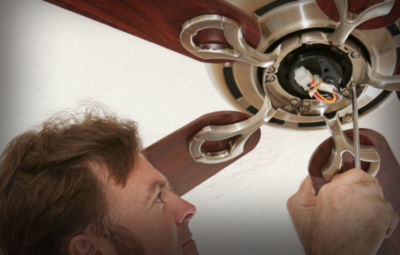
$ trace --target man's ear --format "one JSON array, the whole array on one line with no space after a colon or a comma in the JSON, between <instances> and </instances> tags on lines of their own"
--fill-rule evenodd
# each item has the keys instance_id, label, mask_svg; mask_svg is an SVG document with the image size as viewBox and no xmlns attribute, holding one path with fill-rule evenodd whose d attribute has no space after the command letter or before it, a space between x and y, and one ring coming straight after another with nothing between
<instances>
[{"instance_id":1,"label":"man's ear","mask_svg":"<svg viewBox=\"0 0 400 255\"><path fill-rule=\"evenodd\" d=\"M98 245L96 242L99 240L92 235L88 234L78 234L71 239L68 245L68 249L69 255L92 255L97 254L96 250Z\"/></svg>"},{"instance_id":2,"label":"man's ear","mask_svg":"<svg viewBox=\"0 0 400 255\"><path fill-rule=\"evenodd\" d=\"M103 237L88 233L83 233L75 236L71 239L68 245L68 249L69 255L116 255L115 246L108 240Z\"/></svg>"}]
</instances>

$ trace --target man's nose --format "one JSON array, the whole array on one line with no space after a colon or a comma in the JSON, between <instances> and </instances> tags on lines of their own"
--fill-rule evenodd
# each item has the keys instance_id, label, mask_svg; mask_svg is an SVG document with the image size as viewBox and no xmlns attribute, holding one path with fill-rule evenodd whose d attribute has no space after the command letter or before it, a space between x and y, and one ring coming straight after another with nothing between
<instances>
[{"instance_id":1,"label":"man's nose","mask_svg":"<svg viewBox=\"0 0 400 255\"><path fill-rule=\"evenodd\" d=\"M172 206L174 207L172 208L176 221L177 224L181 224L187 222L195 215L196 211L196 207L192 204L175 194L173 194L174 198L173 197L174 202Z\"/></svg>"}]
</instances>

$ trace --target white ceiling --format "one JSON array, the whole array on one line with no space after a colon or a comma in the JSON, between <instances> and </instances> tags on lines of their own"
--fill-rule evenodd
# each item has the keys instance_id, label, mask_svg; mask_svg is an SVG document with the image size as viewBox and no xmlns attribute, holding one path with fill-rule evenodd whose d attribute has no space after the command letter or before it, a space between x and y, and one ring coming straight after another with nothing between
<instances>
[{"instance_id":1,"label":"white ceiling","mask_svg":"<svg viewBox=\"0 0 400 255\"><path fill-rule=\"evenodd\" d=\"M149 145L201 115L214 111L234 109L218 94L210 79L205 65L156 45L39 0L1 0L0 15L1 49L0 120L1 126L0 149L4 148L11 138L55 113L61 110L76 109L80 104L94 101L102 103L120 115L138 121L145 146ZM201 254L303 254L301 245L297 238L286 210L286 199L296 191L301 181L307 174L307 163L313 151L329 134L328 130L308 131L297 131L265 126L262 130L262 138L255 150L187 194L183 197L198 206L198 212L190 225ZM386 136L398 160L400 159L400 123L398 116L400 101L392 94L389 99L376 110L360 119L360 126L377 130Z\"/></svg>"}]
</instances>

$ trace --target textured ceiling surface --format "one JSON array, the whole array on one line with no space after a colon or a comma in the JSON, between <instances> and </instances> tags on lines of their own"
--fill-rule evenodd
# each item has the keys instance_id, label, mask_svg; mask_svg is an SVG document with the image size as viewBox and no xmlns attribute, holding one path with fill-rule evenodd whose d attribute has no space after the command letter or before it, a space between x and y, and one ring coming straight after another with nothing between
<instances>
[{"instance_id":1,"label":"textured ceiling surface","mask_svg":"<svg viewBox=\"0 0 400 255\"><path fill-rule=\"evenodd\" d=\"M218 93L208 75L205 65L104 25L38 0L23 1L1 0L0 5L1 50L0 87L0 120L1 126L0 145L1 151L11 138L55 113L64 110L73 110L82 104L101 103L122 117L134 119L138 122L145 147L201 115L215 111L233 109ZM263 126L261 142L253 151L188 193L183 197L197 206L198 212L191 222L191 228L201 254L303 254L301 245L296 236L286 209L286 199L297 190L301 181L307 174L307 163L313 151L329 134L328 130L299 131ZM398 160L400 159L400 142L398 113L400 102L393 93L379 108L360 119L360 126L377 130L387 138Z\"/></svg>"}]
</instances>

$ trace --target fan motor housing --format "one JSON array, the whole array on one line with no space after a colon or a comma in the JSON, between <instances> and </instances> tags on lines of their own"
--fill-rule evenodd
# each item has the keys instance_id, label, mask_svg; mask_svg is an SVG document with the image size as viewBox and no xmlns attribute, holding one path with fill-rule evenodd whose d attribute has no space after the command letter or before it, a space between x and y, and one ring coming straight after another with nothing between
<instances>
[{"instance_id":1,"label":"fan motor housing","mask_svg":"<svg viewBox=\"0 0 400 255\"><path fill-rule=\"evenodd\" d=\"M273 66L263 68L243 62L228 62L224 64L209 64L208 69L214 83L227 100L240 110L254 115L261 106L267 93L273 106L278 110L276 115L271 119L270 123L289 128L318 128L326 125L319 111L320 102L310 97L295 83L293 75L294 71L298 66L303 66L310 70L313 74L317 74L325 81L335 85L343 96L328 107L327 113L338 112L343 122L351 121L351 94L348 89L352 83L365 84L367 75L367 66L371 65L378 72L388 75L393 75L400 58L400 47L398 40L393 37L400 34L397 22L387 27L371 30L354 30L343 46L338 47L330 45L330 37L337 24L326 16L320 9L314 0L301 0L299 1L267 1L254 12L260 25L262 37L256 50L268 53L280 46L280 54ZM365 85L357 91L359 111L360 116L374 108L391 93Z\"/></svg>"}]
</instances>

